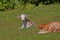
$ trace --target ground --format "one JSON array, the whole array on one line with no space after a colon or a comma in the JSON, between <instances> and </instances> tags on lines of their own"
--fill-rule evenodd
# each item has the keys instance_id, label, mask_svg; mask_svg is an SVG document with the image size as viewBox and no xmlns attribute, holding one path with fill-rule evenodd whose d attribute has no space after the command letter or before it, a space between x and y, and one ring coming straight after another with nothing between
<instances>
[{"instance_id":1,"label":"ground","mask_svg":"<svg viewBox=\"0 0 60 40\"><path fill-rule=\"evenodd\" d=\"M0 40L60 40L60 33L52 33L42 34L38 34L39 29L35 27L34 26L27 29L19 29L17 28L21 27L21 20L16 17L16 16L21 14L24 13L25 13L30 16L29 19L35 22L37 26L38 25L44 23L46 23L56 21L60 21L60 4L56 4L46 5L48 6L44 5L40 4L40 5L36 7L30 4L28 5L23 9L23 7L19 6L21 7L11 10L7 10L3 12L0 11Z\"/></svg>"}]
</instances>

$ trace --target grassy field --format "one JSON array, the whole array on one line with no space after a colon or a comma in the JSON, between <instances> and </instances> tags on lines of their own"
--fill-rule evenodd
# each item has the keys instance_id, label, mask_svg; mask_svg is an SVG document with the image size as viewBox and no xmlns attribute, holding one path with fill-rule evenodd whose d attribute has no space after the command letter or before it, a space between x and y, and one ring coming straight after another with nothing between
<instances>
[{"instance_id":1,"label":"grassy field","mask_svg":"<svg viewBox=\"0 0 60 40\"><path fill-rule=\"evenodd\" d=\"M21 14L24 13L25 13L30 16L29 19L35 22L37 26L39 24L46 23L56 21L60 21L60 4L55 4L53 5L54 4L50 5L45 6L47 5L41 5L40 3L40 5L36 7L33 5L30 4L25 7L25 8L21 6L13 10L9 10L2 12L0 10L0 40L60 40L60 33L52 33L42 34L38 34L39 29L35 27L31 27L27 29L19 29L17 28L21 27L21 20L17 18L16 17L16 16ZM24 9L23 10L23 8L24 8Z\"/></svg>"}]
</instances>

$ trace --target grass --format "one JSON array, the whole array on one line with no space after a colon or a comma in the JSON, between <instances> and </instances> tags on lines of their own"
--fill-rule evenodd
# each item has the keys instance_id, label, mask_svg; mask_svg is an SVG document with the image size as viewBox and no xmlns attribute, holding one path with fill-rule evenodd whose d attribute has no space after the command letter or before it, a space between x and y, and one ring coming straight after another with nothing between
<instances>
[{"instance_id":1,"label":"grass","mask_svg":"<svg viewBox=\"0 0 60 40\"><path fill-rule=\"evenodd\" d=\"M38 30L39 31L36 27L31 27L27 29L19 29L21 30L17 29L21 26L21 20L17 18L16 17L16 16L21 14L24 13L25 13L30 16L29 19L33 21L38 25L39 24L51 22L56 21L60 21L60 4L55 4L53 5L54 4L50 5L45 6L47 5L41 5L40 3L40 5L36 7L33 5L30 4L26 6L26 9L25 7L23 11L23 7L21 5L20 7L13 10L9 10L2 12L0 10L0 40L60 40L60 33L54 33L42 34L38 34Z\"/></svg>"}]
</instances>

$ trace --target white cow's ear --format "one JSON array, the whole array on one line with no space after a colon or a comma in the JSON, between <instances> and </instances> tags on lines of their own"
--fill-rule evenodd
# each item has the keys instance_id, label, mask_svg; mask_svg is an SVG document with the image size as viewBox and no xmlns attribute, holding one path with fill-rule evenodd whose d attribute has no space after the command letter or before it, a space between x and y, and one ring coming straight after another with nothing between
<instances>
[{"instance_id":1,"label":"white cow's ear","mask_svg":"<svg viewBox=\"0 0 60 40\"><path fill-rule=\"evenodd\" d=\"M15 16L19 19L22 17L19 16Z\"/></svg>"}]
</instances>

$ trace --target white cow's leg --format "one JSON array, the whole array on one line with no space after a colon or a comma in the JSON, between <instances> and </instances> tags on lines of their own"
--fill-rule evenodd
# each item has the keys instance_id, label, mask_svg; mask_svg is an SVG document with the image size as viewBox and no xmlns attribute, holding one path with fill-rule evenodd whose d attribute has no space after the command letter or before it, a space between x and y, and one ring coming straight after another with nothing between
<instances>
[{"instance_id":1,"label":"white cow's leg","mask_svg":"<svg viewBox=\"0 0 60 40\"><path fill-rule=\"evenodd\" d=\"M27 24L26 27L27 28L31 27Z\"/></svg>"},{"instance_id":2,"label":"white cow's leg","mask_svg":"<svg viewBox=\"0 0 60 40\"><path fill-rule=\"evenodd\" d=\"M23 24L21 28L24 28L24 26Z\"/></svg>"},{"instance_id":3,"label":"white cow's leg","mask_svg":"<svg viewBox=\"0 0 60 40\"><path fill-rule=\"evenodd\" d=\"M19 26L19 29L23 29L24 27L24 26L23 24L20 28Z\"/></svg>"},{"instance_id":4,"label":"white cow's leg","mask_svg":"<svg viewBox=\"0 0 60 40\"><path fill-rule=\"evenodd\" d=\"M34 25L30 23L32 22L27 22L26 27L27 28L28 28L32 26Z\"/></svg>"}]
</instances>

